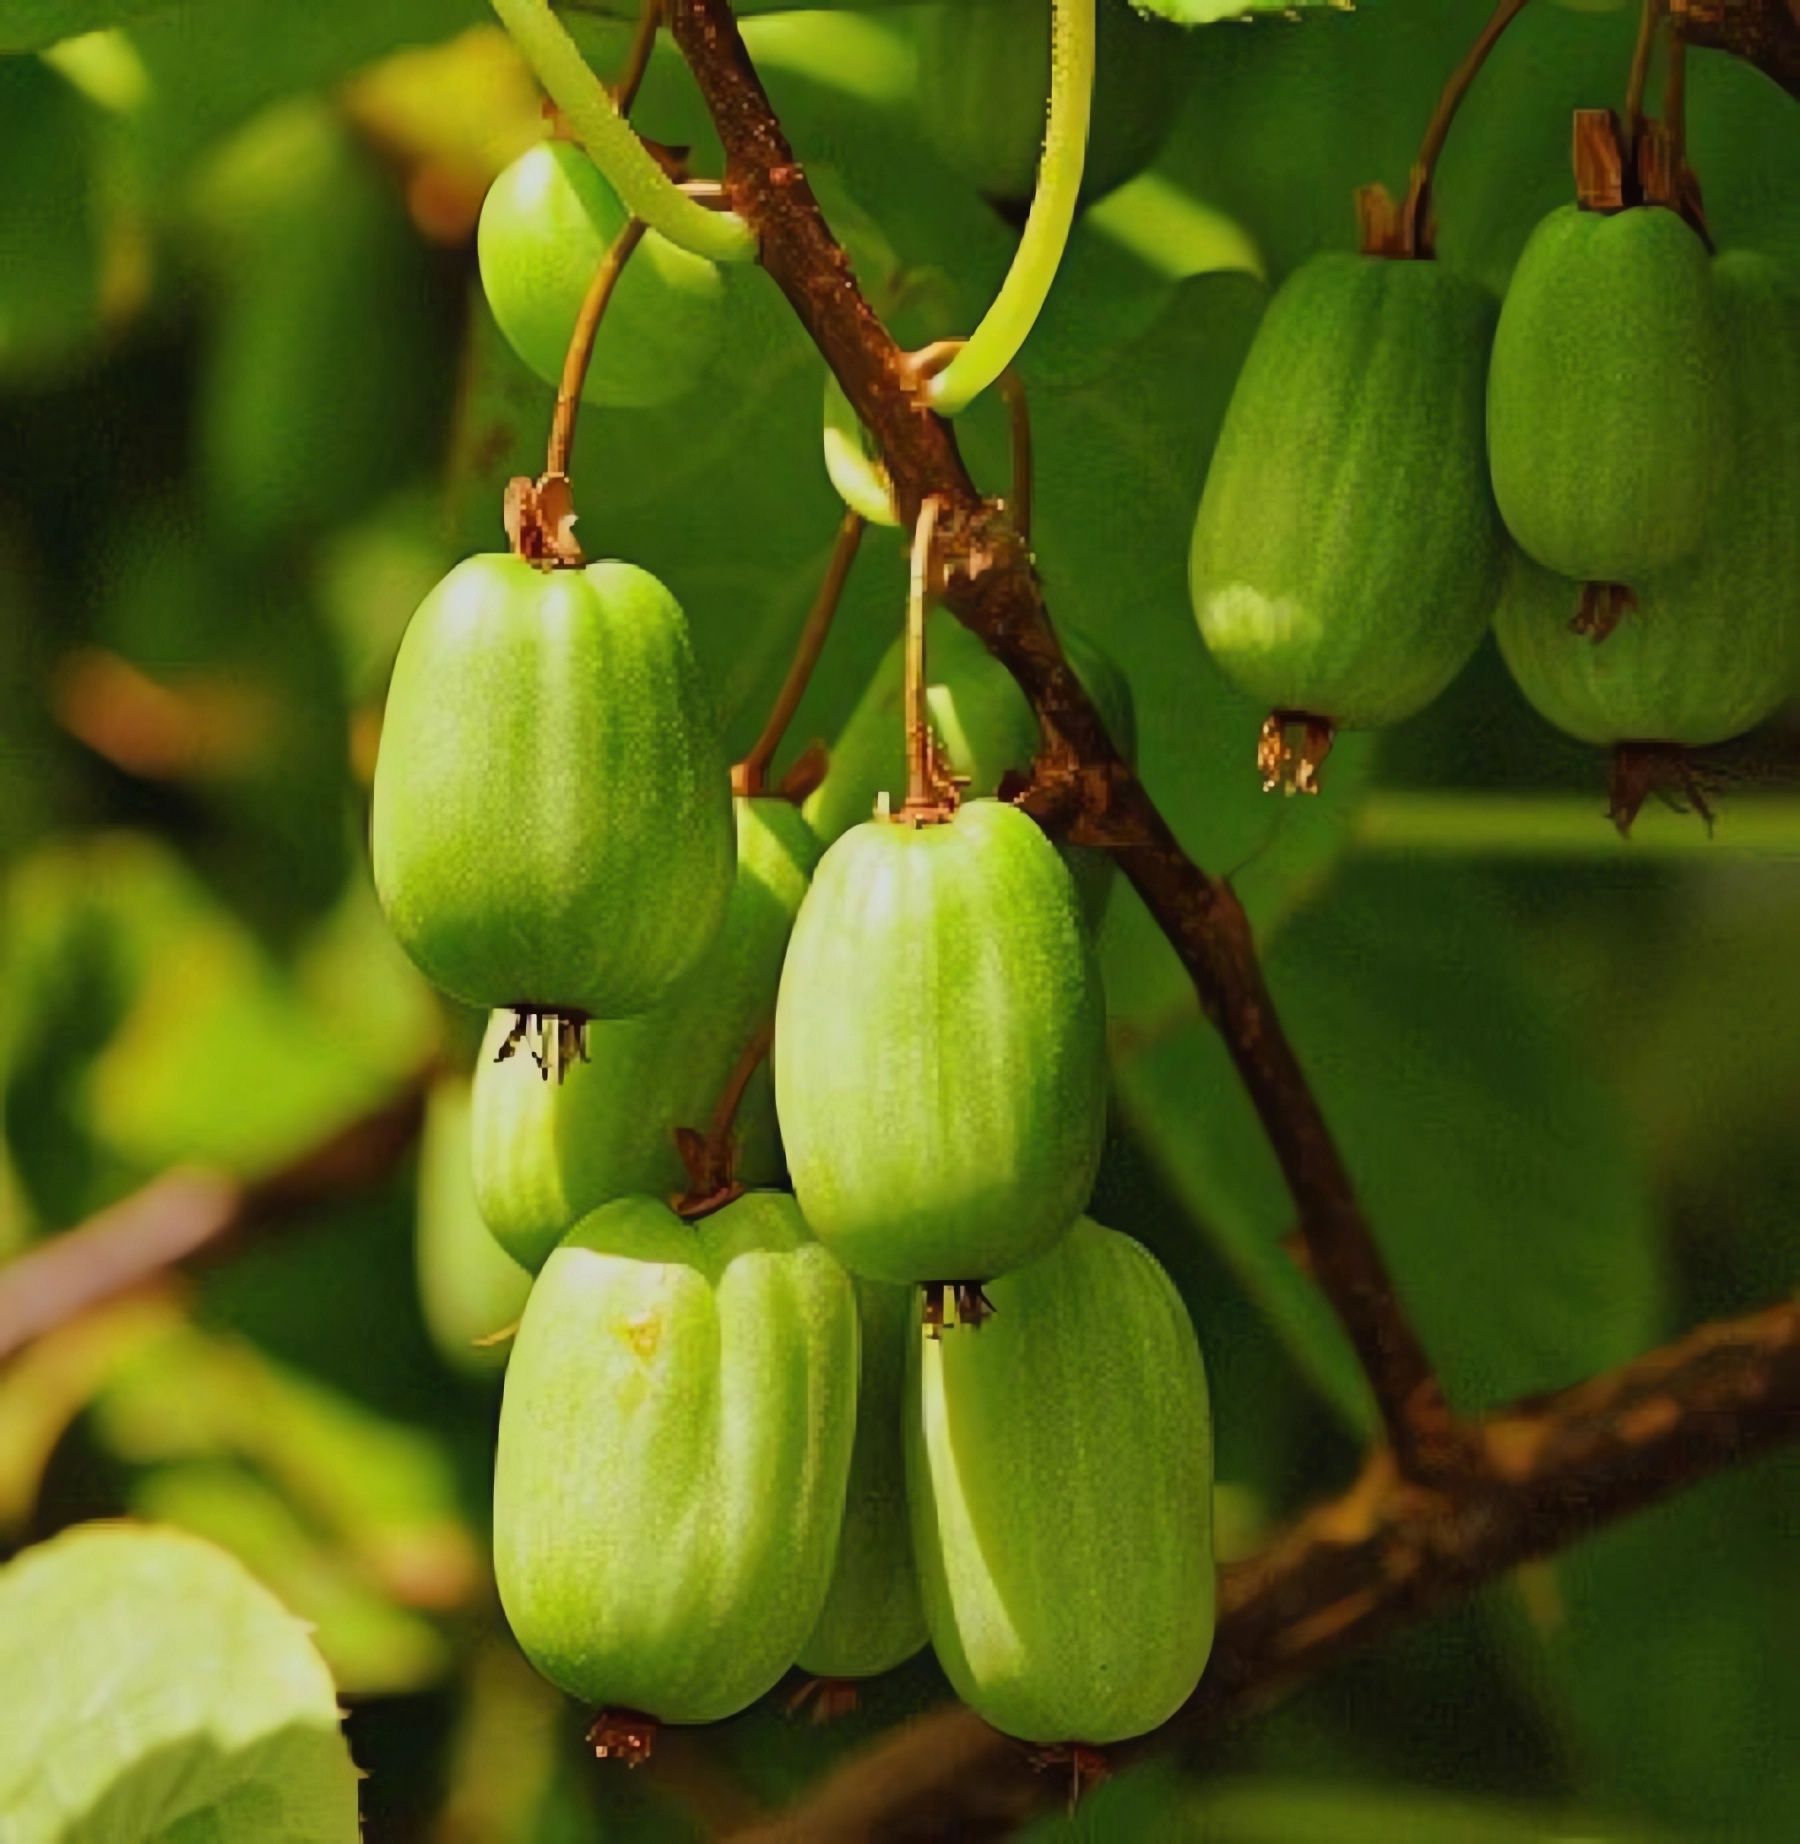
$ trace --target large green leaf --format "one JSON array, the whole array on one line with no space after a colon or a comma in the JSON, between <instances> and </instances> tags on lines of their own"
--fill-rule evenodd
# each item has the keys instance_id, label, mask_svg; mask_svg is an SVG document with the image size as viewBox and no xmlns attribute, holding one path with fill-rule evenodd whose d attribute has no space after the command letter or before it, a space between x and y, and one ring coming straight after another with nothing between
<instances>
[{"instance_id":1,"label":"large green leaf","mask_svg":"<svg viewBox=\"0 0 1800 1844\"><path fill-rule=\"evenodd\" d=\"M1267 969L1272 990L1352 1173L1401 1292L1460 1407L1473 1408L1564 1383L1636 1353L1660 1324L1660 1252L1644 1172L1616 1105L1549 983L1531 972L1520 937L1476 875L1448 869L1417 873L1353 871L1275 943ZM1260 1295L1301 1362L1348 1419L1365 1421L1365 1401L1350 1390L1341 1336L1287 1269L1279 1244L1294 1215L1271 1154L1215 1034L1184 1015L1122 1049L1117 1065L1122 1104L1247 1287Z\"/></svg>"},{"instance_id":2,"label":"large green leaf","mask_svg":"<svg viewBox=\"0 0 1800 1844\"><path fill-rule=\"evenodd\" d=\"M0 1798L9 1844L76 1844L121 1837L165 1844L357 1844L356 1772L339 1730L334 1687L303 1626L224 1552L186 1535L126 1526L89 1526L24 1553L0 1574Z\"/></svg>"}]
</instances>

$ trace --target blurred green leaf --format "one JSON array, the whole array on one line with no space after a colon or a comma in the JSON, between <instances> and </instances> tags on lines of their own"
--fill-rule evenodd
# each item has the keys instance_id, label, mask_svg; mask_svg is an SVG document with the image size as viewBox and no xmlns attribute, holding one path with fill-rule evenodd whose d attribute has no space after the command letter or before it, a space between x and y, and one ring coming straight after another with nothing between
<instances>
[{"instance_id":1,"label":"blurred green leaf","mask_svg":"<svg viewBox=\"0 0 1800 1844\"><path fill-rule=\"evenodd\" d=\"M1786 1613L1800 1602L1800 1479L1790 1461L1779 1460L1703 1484L1686 1496L1596 1536L1548 1565L1544 1591L1526 1599L1514 1629L1518 1672L1545 1700L1570 1736L1579 1783L1645 1816L1712 1838L1791 1838L1800 1828L1800 1758L1793 1745L1793 1714L1800 1705L1800 1660Z\"/></svg>"},{"instance_id":2,"label":"blurred green leaf","mask_svg":"<svg viewBox=\"0 0 1800 1844\"><path fill-rule=\"evenodd\" d=\"M1450 870L1374 875L1357 868L1275 942L1267 974L1285 1024L1316 1089L1404 1299L1459 1406L1472 1409L1570 1381L1641 1351L1661 1324L1661 1250L1641 1159L1607 1088L1479 876ZM1342 1336L1282 1271L1280 1239L1293 1225L1292 1205L1219 1040L1195 1019L1177 1017L1164 1034L1124 1043L1117 1065L1121 1102L1244 1284L1261 1297L1305 1368L1354 1427L1367 1420L1361 1392L1351 1393Z\"/></svg>"},{"instance_id":3,"label":"blurred green leaf","mask_svg":"<svg viewBox=\"0 0 1800 1844\"><path fill-rule=\"evenodd\" d=\"M193 1533L229 1551L312 1629L312 1637L340 1689L349 1696L393 1695L417 1690L442 1678L453 1656L447 1638L429 1621L399 1604L306 1526L287 1498L241 1466L193 1461L152 1468L135 1479L128 1494L132 1514Z\"/></svg>"},{"instance_id":4,"label":"blurred green leaf","mask_svg":"<svg viewBox=\"0 0 1800 1844\"><path fill-rule=\"evenodd\" d=\"M0 1573L0 1805L16 1844L108 1838L214 1839L220 1844L357 1844L356 1773L341 1735L332 1681L302 1625L223 1551L189 1536L120 1526L88 1526L28 1551Z\"/></svg>"}]
</instances>

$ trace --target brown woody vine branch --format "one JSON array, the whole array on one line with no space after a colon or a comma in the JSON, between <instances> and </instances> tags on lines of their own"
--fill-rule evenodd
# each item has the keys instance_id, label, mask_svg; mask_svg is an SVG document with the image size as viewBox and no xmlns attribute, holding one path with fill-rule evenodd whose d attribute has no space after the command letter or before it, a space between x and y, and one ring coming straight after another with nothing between
<instances>
[{"instance_id":1,"label":"brown woody vine branch","mask_svg":"<svg viewBox=\"0 0 1800 1844\"><path fill-rule=\"evenodd\" d=\"M1210 1732L1257 1709L1341 1657L1523 1563L1565 1547L1599 1525L1645 1508L1739 1461L1800 1437L1800 1298L1734 1320L1704 1327L1657 1351L1565 1391L1505 1408L1476 1425L1477 1457L1469 1472L1440 1490L1402 1479L1385 1451L1376 1453L1347 1492L1303 1515L1256 1558L1222 1572L1215 1648L1198 1691L1167 1728L1108 1754L1120 1766L1147 1749ZM853 1758L786 1814L737 1834L737 1844L846 1844L850 1841L999 1836L1066 1796L1066 1778L1034 1769L1028 1752L959 1706L936 1711L892 1732Z\"/></svg>"},{"instance_id":2,"label":"brown woody vine branch","mask_svg":"<svg viewBox=\"0 0 1800 1844\"><path fill-rule=\"evenodd\" d=\"M173 1169L76 1227L54 1236L0 1268L0 1364L43 1334L112 1299L155 1281L173 1267L218 1260L251 1234L291 1220L333 1200L362 1193L395 1168L416 1139L433 1065L418 1072L400 1091L273 1171L253 1181L198 1167Z\"/></svg>"},{"instance_id":3,"label":"brown woody vine branch","mask_svg":"<svg viewBox=\"0 0 1800 1844\"><path fill-rule=\"evenodd\" d=\"M1800 0L1671 0L1671 8L1690 45L1729 52L1755 65L1791 95L1800 99Z\"/></svg>"},{"instance_id":4,"label":"brown woody vine branch","mask_svg":"<svg viewBox=\"0 0 1800 1844\"><path fill-rule=\"evenodd\" d=\"M1465 1446L1423 1347L1400 1308L1348 1174L1280 1023L1257 961L1246 916L1229 884L1196 866L1114 744L1057 642L1025 544L998 504L983 499L967 473L950 427L924 407L918 370L859 292L848 258L831 234L746 53L727 0L669 0L668 22L711 110L726 153L729 202L758 233L762 265L780 287L885 455L903 522L913 523L927 497L937 501L945 603L1013 673L1038 714L1044 738L1028 808L1073 839L1110 850L1181 957L1207 1014L1220 1029L1261 1119L1297 1206L1313 1272L1338 1311L1375 1389L1395 1452L1414 1474L1455 1471Z\"/></svg>"}]
</instances>

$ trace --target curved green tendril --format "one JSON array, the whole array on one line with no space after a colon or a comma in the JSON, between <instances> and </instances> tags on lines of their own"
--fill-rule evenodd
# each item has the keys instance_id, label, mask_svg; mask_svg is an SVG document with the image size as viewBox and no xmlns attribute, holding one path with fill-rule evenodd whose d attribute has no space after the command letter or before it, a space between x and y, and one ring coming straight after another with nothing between
<instances>
[{"instance_id":1,"label":"curved green tendril","mask_svg":"<svg viewBox=\"0 0 1800 1844\"><path fill-rule=\"evenodd\" d=\"M546 0L490 0L496 14L627 210L672 242L697 255L722 263L753 260L758 250L755 235L737 214L713 211L684 194L658 165L617 109L610 94Z\"/></svg>"},{"instance_id":2,"label":"curved green tendril","mask_svg":"<svg viewBox=\"0 0 1800 1844\"><path fill-rule=\"evenodd\" d=\"M928 384L927 399L940 414L955 415L995 382L1018 353L1042 309L1059 266L1076 213L1085 159L1095 65L1095 0L1052 0L1051 76L1046 136L1030 211L1009 271L988 311L955 358Z\"/></svg>"}]
</instances>

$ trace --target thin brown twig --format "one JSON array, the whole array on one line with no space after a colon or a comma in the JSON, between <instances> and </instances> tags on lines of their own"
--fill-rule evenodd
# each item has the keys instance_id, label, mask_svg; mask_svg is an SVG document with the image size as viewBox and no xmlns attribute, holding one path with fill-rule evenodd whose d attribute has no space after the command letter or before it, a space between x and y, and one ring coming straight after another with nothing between
<instances>
[{"instance_id":1,"label":"thin brown twig","mask_svg":"<svg viewBox=\"0 0 1800 1844\"><path fill-rule=\"evenodd\" d=\"M662 0L644 0L621 71L613 86L613 96L620 115L629 116L655 46L662 15Z\"/></svg>"},{"instance_id":2,"label":"thin brown twig","mask_svg":"<svg viewBox=\"0 0 1800 1844\"><path fill-rule=\"evenodd\" d=\"M1166 1728L1108 1753L1119 1766L1176 1738L1191 1739L1241 1719L1356 1650L1510 1570L1771 1448L1800 1439L1800 1299L1700 1329L1663 1348L1562 1392L1502 1409L1478 1424L1479 1463L1445 1492L1402 1479L1386 1452L1377 1452L1347 1491L1301 1516L1255 1559L1221 1572L1219 1620L1211 1659L1196 1694ZM1061 1781L1033 1770L1027 1752L965 1709L950 1706L888 1733L822 1782L791 1810L736 1834L737 1844L847 1844L850 1840L1001 1837L1062 1799Z\"/></svg>"},{"instance_id":3,"label":"thin brown twig","mask_svg":"<svg viewBox=\"0 0 1800 1844\"><path fill-rule=\"evenodd\" d=\"M1694 46L1728 52L1754 65L1791 95L1800 99L1800 0L1673 0L1672 9L1682 20L1688 40Z\"/></svg>"},{"instance_id":4,"label":"thin brown twig","mask_svg":"<svg viewBox=\"0 0 1800 1844\"><path fill-rule=\"evenodd\" d=\"M249 1233L294 1220L320 1205L367 1189L389 1173L416 1139L433 1065L421 1070L396 1094L260 1179L245 1180L204 1168L172 1169L94 1217L31 1248L0 1270L0 1362L51 1330L176 1268L225 1256Z\"/></svg>"},{"instance_id":5,"label":"thin brown twig","mask_svg":"<svg viewBox=\"0 0 1800 1844\"><path fill-rule=\"evenodd\" d=\"M904 810L922 812L939 804L933 771L930 720L926 704L925 626L932 585L938 501L927 497L917 513L910 555L903 691L905 736L908 773Z\"/></svg>"},{"instance_id":6,"label":"thin brown twig","mask_svg":"<svg viewBox=\"0 0 1800 1844\"><path fill-rule=\"evenodd\" d=\"M670 31L695 73L724 145L731 203L758 232L761 259L883 450L903 521L915 520L925 499L936 499L944 601L1011 671L1038 715L1045 740L1028 809L1075 840L1107 847L1181 957L1207 1015L1220 1030L1267 1133L1294 1199L1319 1283L1336 1308L1370 1378L1392 1442L1406 1469L1423 1473L1455 1469L1465 1446L1419 1339L1399 1306L1372 1231L1262 977L1247 919L1230 885L1194 864L1112 740L1055 638L1027 548L1002 507L981 497L968 474L949 426L921 403L917 369L861 295L846 253L832 236L748 58L727 0L670 0Z\"/></svg>"},{"instance_id":7,"label":"thin brown twig","mask_svg":"<svg viewBox=\"0 0 1800 1844\"><path fill-rule=\"evenodd\" d=\"M626 264L645 233L646 225L634 216L629 219L597 265L571 335L558 390L547 449L546 476L567 477L582 390L591 359L593 347L606 310Z\"/></svg>"},{"instance_id":8,"label":"thin brown twig","mask_svg":"<svg viewBox=\"0 0 1800 1844\"><path fill-rule=\"evenodd\" d=\"M1028 401L1023 381L1014 367L1008 366L1002 371L996 386L1008 412L1011 487L1005 502L1008 513L1021 538L1030 543L1034 474L1032 435Z\"/></svg>"},{"instance_id":9,"label":"thin brown twig","mask_svg":"<svg viewBox=\"0 0 1800 1844\"><path fill-rule=\"evenodd\" d=\"M1436 168L1459 108L1500 37L1527 4L1527 0L1500 0L1468 53L1448 78L1435 106L1410 173L1408 189L1400 212L1399 229L1403 255L1426 257L1432 254L1429 219L1431 190Z\"/></svg>"},{"instance_id":10,"label":"thin brown twig","mask_svg":"<svg viewBox=\"0 0 1800 1844\"><path fill-rule=\"evenodd\" d=\"M704 1134L685 1126L675 1128L675 1138L689 1181L686 1191L672 1201L677 1213L691 1220L712 1213L742 1194L743 1188L736 1180L736 1118L755 1073L773 1050L773 1020L761 1024L745 1044L726 1079Z\"/></svg>"},{"instance_id":11,"label":"thin brown twig","mask_svg":"<svg viewBox=\"0 0 1800 1844\"><path fill-rule=\"evenodd\" d=\"M1644 125L1643 106L1656 32L1665 12L1666 0L1641 0L1641 9L1629 72L1624 104L1624 138L1627 167L1632 167Z\"/></svg>"},{"instance_id":12,"label":"thin brown twig","mask_svg":"<svg viewBox=\"0 0 1800 1844\"><path fill-rule=\"evenodd\" d=\"M806 618L792 660L765 725L749 751L733 769L733 792L750 797L765 792L768 771L789 725L800 704L825 643L862 540L866 522L860 514L847 508L840 522L824 578Z\"/></svg>"}]
</instances>

